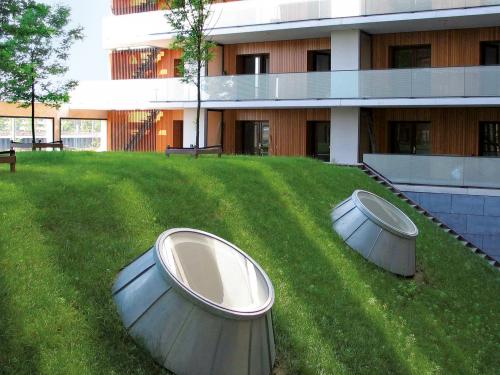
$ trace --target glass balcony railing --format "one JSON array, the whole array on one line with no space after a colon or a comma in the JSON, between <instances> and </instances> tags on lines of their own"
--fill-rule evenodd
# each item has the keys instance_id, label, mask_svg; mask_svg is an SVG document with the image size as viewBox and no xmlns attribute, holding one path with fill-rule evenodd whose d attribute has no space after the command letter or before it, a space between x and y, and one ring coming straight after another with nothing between
<instances>
[{"instance_id":1,"label":"glass balcony railing","mask_svg":"<svg viewBox=\"0 0 500 375\"><path fill-rule=\"evenodd\" d=\"M382 174L392 182L398 184L407 184L464 187L493 188L500 189L500 175L498 172L500 158L476 157L440 156L412 155L380 154L364 154L363 161L378 172Z\"/></svg>"},{"instance_id":2,"label":"glass balcony railing","mask_svg":"<svg viewBox=\"0 0 500 375\"><path fill-rule=\"evenodd\" d=\"M476 67L377 70L294 73L251 75L204 77L202 84L202 100L207 101L235 101L282 100L359 99L417 98L468 97L500 97L500 66ZM159 101L179 101L178 90L172 90L168 87L173 84L166 82L165 86L158 94ZM194 96L187 100L195 100ZM195 94L192 89L190 95Z\"/></svg>"},{"instance_id":3,"label":"glass balcony railing","mask_svg":"<svg viewBox=\"0 0 500 375\"><path fill-rule=\"evenodd\" d=\"M361 100L366 99L484 98L493 97L500 98L500 66L478 66L470 67L352 71L319 72L204 77L201 86L203 101L227 102L302 100L341 100L346 99ZM82 82L72 97L72 103L80 103L79 108L84 104L89 108L117 109L144 108L160 103L196 102L196 89L194 85L186 84L175 78L166 79L145 79L91 82Z\"/></svg>"}]
</instances>

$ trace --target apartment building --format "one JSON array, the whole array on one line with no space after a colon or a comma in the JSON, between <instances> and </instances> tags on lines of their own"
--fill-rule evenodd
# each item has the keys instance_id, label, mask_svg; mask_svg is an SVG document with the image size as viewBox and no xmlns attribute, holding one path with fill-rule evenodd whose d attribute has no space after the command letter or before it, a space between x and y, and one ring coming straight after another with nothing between
<instances>
[{"instance_id":1,"label":"apartment building","mask_svg":"<svg viewBox=\"0 0 500 375\"><path fill-rule=\"evenodd\" d=\"M205 68L202 86L201 146L222 145L225 153L284 156L307 156L339 164L351 165L364 162L387 178L464 238L489 254L490 258L500 261L500 75L500 0L249 0L245 1L216 2L212 6L211 37L216 44L215 57ZM166 147L191 147L195 141L196 89L179 81L180 52L169 48L174 34L165 20L162 1L112 0L113 15L104 20L103 44L110 52L112 82L84 82L72 100L74 109L108 110L107 150L164 151Z\"/></svg>"},{"instance_id":2,"label":"apartment building","mask_svg":"<svg viewBox=\"0 0 500 375\"><path fill-rule=\"evenodd\" d=\"M217 45L215 59L206 66L203 87L203 118L202 141L204 145L222 144L225 153L248 154L309 156L342 164L357 164L365 153L482 156L500 156L500 0L357 0L348 2L333 0L250 0L215 3L212 8L211 35ZM173 35L165 19L161 1L112 0L113 16L104 20L104 45L110 52L113 84L101 90L108 97L94 104L108 110L108 150L163 151L167 145L187 147L194 143L195 89L179 82L177 67L182 52L169 49ZM96 88L90 83L88 90Z\"/></svg>"}]
</instances>

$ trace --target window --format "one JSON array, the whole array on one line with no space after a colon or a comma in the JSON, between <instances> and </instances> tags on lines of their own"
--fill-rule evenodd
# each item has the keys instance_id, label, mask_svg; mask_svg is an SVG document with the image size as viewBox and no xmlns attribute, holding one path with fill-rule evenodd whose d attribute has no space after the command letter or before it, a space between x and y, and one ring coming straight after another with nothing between
<instances>
[{"instance_id":1,"label":"window","mask_svg":"<svg viewBox=\"0 0 500 375\"><path fill-rule=\"evenodd\" d=\"M243 121L241 122L237 122L236 127L236 153L240 154L257 155L263 156L265 155L269 155L270 139L270 131L269 122L265 121Z\"/></svg>"},{"instance_id":2,"label":"window","mask_svg":"<svg viewBox=\"0 0 500 375\"><path fill-rule=\"evenodd\" d=\"M269 73L269 61L270 59L268 54L261 54L257 55L238 55L236 63L237 63L237 74L264 74Z\"/></svg>"},{"instance_id":3,"label":"window","mask_svg":"<svg viewBox=\"0 0 500 375\"><path fill-rule=\"evenodd\" d=\"M325 161L330 161L330 122L323 122L314 121L310 122L307 122L306 149L306 154L311 157L319 159Z\"/></svg>"},{"instance_id":4,"label":"window","mask_svg":"<svg viewBox=\"0 0 500 375\"><path fill-rule=\"evenodd\" d=\"M17 117L0 117L0 150L4 150L9 149L11 140L16 142L31 143L32 139L31 118ZM35 126L36 142L53 142L53 119L45 118L35 118Z\"/></svg>"},{"instance_id":5,"label":"window","mask_svg":"<svg viewBox=\"0 0 500 375\"><path fill-rule=\"evenodd\" d=\"M480 125L480 156L491 156L500 157L500 122L481 122Z\"/></svg>"},{"instance_id":6,"label":"window","mask_svg":"<svg viewBox=\"0 0 500 375\"><path fill-rule=\"evenodd\" d=\"M105 151L107 147L107 121L98 119L61 119L61 139L63 142L65 148L77 150L98 151Z\"/></svg>"},{"instance_id":7,"label":"window","mask_svg":"<svg viewBox=\"0 0 500 375\"><path fill-rule=\"evenodd\" d=\"M331 50L319 50L317 51L308 51L308 71L312 72L313 71L331 71Z\"/></svg>"},{"instance_id":8,"label":"window","mask_svg":"<svg viewBox=\"0 0 500 375\"><path fill-rule=\"evenodd\" d=\"M174 59L174 77L183 77L182 72L180 69L180 68L182 65L182 60L180 59Z\"/></svg>"},{"instance_id":9,"label":"window","mask_svg":"<svg viewBox=\"0 0 500 375\"><path fill-rule=\"evenodd\" d=\"M408 154L427 155L432 153L431 134L431 122L391 122L389 125L391 133L391 143L392 153L399 154Z\"/></svg>"},{"instance_id":10,"label":"window","mask_svg":"<svg viewBox=\"0 0 500 375\"><path fill-rule=\"evenodd\" d=\"M420 45L418 46L403 46L391 47L390 51L391 57L391 68L422 68L431 67L431 45Z\"/></svg>"},{"instance_id":11,"label":"window","mask_svg":"<svg viewBox=\"0 0 500 375\"><path fill-rule=\"evenodd\" d=\"M481 42L481 65L500 65L500 41L492 41L490 42Z\"/></svg>"}]
</instances>

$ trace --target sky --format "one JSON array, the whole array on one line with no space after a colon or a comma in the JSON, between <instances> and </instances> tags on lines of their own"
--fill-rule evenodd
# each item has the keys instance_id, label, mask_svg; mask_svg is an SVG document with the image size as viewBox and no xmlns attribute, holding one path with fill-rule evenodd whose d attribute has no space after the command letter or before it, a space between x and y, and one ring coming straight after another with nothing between
<instances>
[{"instance_id":1,"label":"sky","mask_svg":"<svg viewBox=\"0 0 500 375\"><path fill-rule=\"evenodd\" d=\"M56 4L65 5L71 8L71 14L72 24L84 27L84 31L85 39L74 44L68 65L71 70L67 73L68 78L79 80L104 80L109 79L108 52L102 48L102 18L111 14L111 0L41 0L45 3L52 5Z\"/></svg>"}]
</instances>

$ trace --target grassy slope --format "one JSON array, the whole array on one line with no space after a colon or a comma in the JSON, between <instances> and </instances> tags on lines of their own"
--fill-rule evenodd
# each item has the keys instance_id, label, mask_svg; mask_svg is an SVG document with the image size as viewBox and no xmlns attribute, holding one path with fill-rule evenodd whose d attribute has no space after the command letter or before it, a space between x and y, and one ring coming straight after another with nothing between
<instances>
[{"instance_id":1,"label":"grassy slope","mask_svg":"<svg viewBox=\"0 0 500 375\"><path fill-rule=\"evenodd\" d=\"M335 167L304 159L225 157L221 160L207 157L196 160L180 157L167 160L159 154L124 154L25 153L19 156L18 173L10 174L0 164L0 373L87 374L149 374L162 372L124 333L111 299L110 287L119 269L153 244L159 233L170 227L195 227L215 233L235 243L257 260L269 274L276 288L275 322L280 366L290 373L319 374L344 373L414 373L465 373L492 374L500 368L498 349L500 342L500 272L494 270L356 169ZM384 196L408 212L422 231L418 241L418 264L423 272L422 282L398 278L371 265L349 249L333 234L329 215L332 207L348 196L357 188L363 188Z\"/></svg>"}]
</instances>

